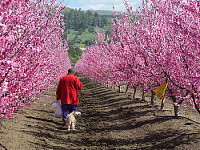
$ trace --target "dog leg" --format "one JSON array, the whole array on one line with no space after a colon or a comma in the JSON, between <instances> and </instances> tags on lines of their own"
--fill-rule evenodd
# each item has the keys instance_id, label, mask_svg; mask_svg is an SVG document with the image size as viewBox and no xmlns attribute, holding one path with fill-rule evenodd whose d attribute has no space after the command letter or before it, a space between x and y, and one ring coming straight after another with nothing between
<instances>
[{"instance_id":1,"label":"dog leg","mask_svg":"<svg viewBox=\"0 0 200 150\"><path fill-rule=\"evenodd\" d=\"M76 130L75 127L75 122L72 122L72 130Z\"/></svg>"},{"instance_id":2,"label":"dog leg","mask_svg":"<svg viewBox=\"0 0 200 150\"><path fill-rule=\"evenodd\" d=\"M70 131L71 123L71 121L69 121L68 124L68 131Z\"/></svg>"}]
</instances>

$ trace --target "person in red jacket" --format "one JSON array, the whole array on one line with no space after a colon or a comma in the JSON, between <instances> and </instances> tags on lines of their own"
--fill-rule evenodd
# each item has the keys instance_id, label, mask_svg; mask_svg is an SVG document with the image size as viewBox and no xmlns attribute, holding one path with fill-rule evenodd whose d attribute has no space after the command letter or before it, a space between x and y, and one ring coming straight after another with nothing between
<instances>
[{"instance_id":1,"label":"person in red jacket","mask_svg":"<svg viewBox=\"0 0 200 150\"><path fill-rule=\"evenodd\" d=\"M78 77L74 76L73 72L72 74L72 69L70 69L69 68L67 76L61 77L57 88L56 94L56 98L57 100L61 100L61 107L63 112L63 116L62 118L65 124L66 121L66 118L68 114L76 110L79 103L78 94L78 90L82 89L82 83Z\"/></svg>"}]
</instances>

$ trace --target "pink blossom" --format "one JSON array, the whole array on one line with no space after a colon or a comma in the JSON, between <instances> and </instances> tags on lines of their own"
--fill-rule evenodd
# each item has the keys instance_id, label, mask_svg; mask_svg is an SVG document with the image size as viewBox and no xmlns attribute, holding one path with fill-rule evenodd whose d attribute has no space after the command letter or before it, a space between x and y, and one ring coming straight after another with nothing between
<instances>
[{"instance_id":1,"label":"pink blossom","mask_svg":"<svg viewBox=\"0 0 200 150\"><path fill-rule=\"evenodd\" d=\"M64 26L61 12L63 8L57 5L55 1L52 1L48 3L44 0L36 1L29 1L5 0L1 3L0 16L0 46L1 44L0 54L1 58L0 63L1 70L0 71L0 99L1 97L0 106L0 116L8 118L16 115L15 111L31 104L33 100L37 100L45 91L55 86L55 84L60 77L66 74L66 70L71 66L66 47L66 42L63 41L61 37L64 34L63 31ZM48 5L52 7L47 7Z\"/></svg>"},{"instance_id":2,"label":"pink blossom","mask_svg":"<svg viewBox=\"0 0 200 150\"><path fill-rule=\"evenodd\" d=\"M200 45L199 41L200 37L199 22L198 16L199 14L199 9L198 0L179 1L175 0L164 0L160 1L150 0L149 1L143 0L143 7L138 8L138 13L135 17L131 12L131 8L125 0L125 4L127 11L123 13L121 18L116 17L113 19L111 33L110 37L107 37L97 30L98 39L88 50L75 65L75 69L80 73L90 78L100 82L107 82L111 84L124 85L132 85L148 92L155 89L159 85L167 81L168 81L168 89L165 95L171 97L175 97L177 102L183 99L191 106L195 106L194 102L191 96L198 91L199 94L199 85L200 67L199 63ZM199 107L199 97L196 96L196 102ZM178 102L174 104L178 106Z\"/></svg>"}]
</instances>

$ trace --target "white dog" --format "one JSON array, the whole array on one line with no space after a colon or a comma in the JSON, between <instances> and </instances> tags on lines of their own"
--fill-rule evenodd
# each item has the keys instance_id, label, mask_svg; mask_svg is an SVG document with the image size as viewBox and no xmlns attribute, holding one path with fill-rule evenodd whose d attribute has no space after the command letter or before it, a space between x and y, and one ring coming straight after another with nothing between
<instances>
[{"instance_id":1,"label":"white dog","mask_svg":"<svg viewBox=\"0 0 200 150\"><path fill-rule=\"evenodd\" d=\"M81 114L81 112L75 111L71 112L71 113L67 115L67 125L69 132L72 128L72 130L77 130L75 128L76 124L76 120L75 116L80 116Z\"/></svg>"}]
</instances>

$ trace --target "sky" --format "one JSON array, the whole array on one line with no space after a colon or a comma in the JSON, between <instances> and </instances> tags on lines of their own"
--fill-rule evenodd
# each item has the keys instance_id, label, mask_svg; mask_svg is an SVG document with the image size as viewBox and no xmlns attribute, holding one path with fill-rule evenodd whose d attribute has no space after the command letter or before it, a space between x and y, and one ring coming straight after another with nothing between
<instances>
[{"instance_id":1,"label":"sky","mask_svg":"<svg viewBox=\"0 0 200 150\"><path fill-rule=\"evenodd\" d=\"M70 8L81 8L81 10L109 10L113 11L113 5L115 11L125 11L124 1L122 0L64 0L63 3L65 5ZM137 7L141 6L142 0L128 0L128 2L133 9L134 11Z\"/></svg>"}]
</instances>

